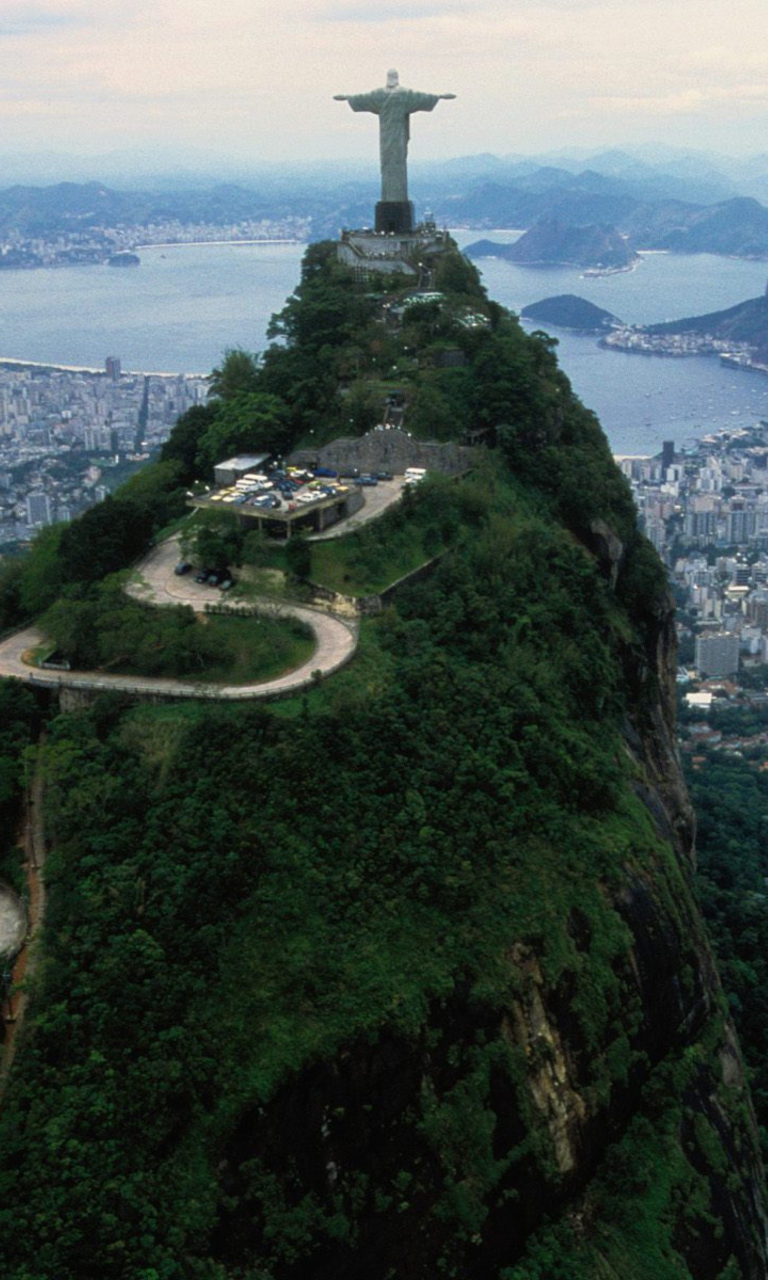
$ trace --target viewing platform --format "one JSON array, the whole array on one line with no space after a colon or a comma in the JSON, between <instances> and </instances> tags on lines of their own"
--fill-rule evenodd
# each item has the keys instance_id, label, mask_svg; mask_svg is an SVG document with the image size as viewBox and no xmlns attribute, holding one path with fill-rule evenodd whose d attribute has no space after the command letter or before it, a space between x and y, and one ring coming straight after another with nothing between
<instances>
[{"instance_id":1,"label":"viewing platform","mask_svg":"<svg viewBox=\"0 0 768 1280\"><path fill-rule=\"evenodd\" d=\"M434 222L425 221L411 231L403 232L378 231L368 228L357 230L342 230L338 247L338 259L361 276L376 274L401 274L419 280L423 268L428 268L433 260L451 247L450 233L446 230L438 230Z\"/></svg>"}]
</instances>

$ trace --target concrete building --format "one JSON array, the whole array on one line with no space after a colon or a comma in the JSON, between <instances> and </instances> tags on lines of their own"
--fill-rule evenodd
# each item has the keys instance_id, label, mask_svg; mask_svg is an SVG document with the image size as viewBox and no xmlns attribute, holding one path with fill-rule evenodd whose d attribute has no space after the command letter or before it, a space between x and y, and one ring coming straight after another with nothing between
<instances>
[{"instance_id":1,"label":"concrete building","mask_svg":"<svg viewBox=\"0 0 768 1280\"><path fill-rule=\"evenodd\" d=\"M701 675L716 677L731 676L739 670L740 643L738 634L711 633L697 637L695 648L695 665Z\"/></svg>"},{"instance_id":2,"label":"concrete building","mask_svg":"<svg viewBox=\"0 0 768 1280\"><path fill-rule=\"evenodd\" d=\"M28 525L33 528L40 528L51 524L52 520L50 500L46 494L33 492L26 497L26 516Z\"/></svg>"}]
</instances>

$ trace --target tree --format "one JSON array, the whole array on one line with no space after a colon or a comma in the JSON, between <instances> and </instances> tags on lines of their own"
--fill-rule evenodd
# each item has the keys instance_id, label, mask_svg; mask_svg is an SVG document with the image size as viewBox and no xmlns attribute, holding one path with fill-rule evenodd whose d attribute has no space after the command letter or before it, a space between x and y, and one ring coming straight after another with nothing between
<instances>
[{"instance_id":1,"label":"tree","mask_svg":"<svg viewBox=\"0 0 768 1280\"><path fill-rule=\"evenodd\" d=\"M58 599L45 614L40 623L45 634L74 666L85 668L98 665L100 659L96 628L98 616L98 606L95 598L89 591L72 597Z\"/></svg>"},{"instance_id":2,"label":"tree","mask_svg":"<svg viewBox=\"0 0 768 1280\"><path fill-rule=\"evenodd\" d=\"M311 575L311 546L302 536L294 536L289 539L286 548L286 562L290 573L296 578L303 582Z\"/></svg>"},{"instance_id":3,"label":"tree","mask_svg":"<svg viewBox=\"0 0 768 1280\"><path fill-rule=\"evenodd\" d=\"M381 397L374 394L369 384L363 381L353 383L343 401L342 412L342 430L344 434L362 435L371 430L380 419L382 410Z\"/></svg>"},{"instance_id":4,"label":"tree","mask_svg":"<svg viewBox=\"0 0 768 1280\"><path fill-rule=\"evenodd\" d=\"M153 527L153 519L145 507L127 498L108 496L104 501L91 508L76 520L64 527L60 537L58 562L65 582L94 582L130 565L148 546Z\"/></svg>"},{"instance_id":5,"label":"tree","mask_svg":"<svg viewBox=\"0 0 768 1280\"><path fill-rule=\"evenodd\" d=\"M41 530L35 539L29 556L22 562L21 579L13 585L17 591L17 604L19 615L16 620L27 619L41 612L53 602L62 588L65 578L59 555L59 548L67 526L55 525Z\"/></svg>"},{"instance_id":6,"label":"tree","mask_svg":"<svg viewBox=\"0 0 768 1280\"><path fill-rule=\"evenodd\" d=\"M436 290L449 294L462 295L480 301L486 301L486 292L481 282L478 270L462 253L455 251L439 257L435 270L434 285Z\"/></svg>"},{"instance_id":7,"label":"tree","mask_svg":"<svg viewBox=\"0 0 768 1280\"><path fill-rule=\"evenodd\" d=\"M189 485L199 476L197 459L202 438L215 419L216 409L214 404L194 406L181 415L174 426L169 438L162 446L160 457L161 463L173 461L180 464L179 483Z\"/></svg>"},{"instance_id":8,"label":"tree","mask_svg":"<svg viewBox=\"0 0 768 1280\"><path fill-rule=\"evenodd\" d=\"M193 524L188 525L183 531L180 541L182 554L191 558L199 564L220 570L240 561L243 537L237 517L232 511L210 511L198 512Z\"/></svg>"},{"instance_id":9,"label":"tree","mask_svg":"<svg viewBox=\"0 0 768 1280\"><path fill-rule=\"evenodd\" d=\"M156 528L161 528L182 514L185 509L185 486L182 482L182 463L178 460L168 460L147 465L130 477L120 486L119 497L134 502L144 518L150 520Z\"/></svg>"},{"instance_id":10,"label":"tree","mask_svg":"<svg viewBox=\"0 0 768 1280\"><path fill-rule=\"evenodd\" d=\"M0 568L0 633L14 626L29 615L22 607L21 594L25 576L25 562L17 558L3 562Z\"/></svg>"},{"instance_id":11,"label":"tree","mask_svg":"<svg viewBox=\"0 0 768 1280\"><path fill-rule=\"evenodd\" d=\"M242 395L259 391L260 387L260 373L258 363L258 357L238 347L226 350L221 366L214 368L210 380L210 393L213 398L224 400L230 400Z\"/></svg>"},{"instance_id":12,"label":"tree","mask_svg":"<svg viewBox=\"0 0 768 1280\"><path fill-rule=\"evenodd\" d=\"M216 464L226 457L239 452L264 452L278 455L286 451L290 444L287 422L288 414L285 403L277 396L263 392L238 392L220 403L200 440L196 457L198 475L211 475Z\"/></svg>"}]
</instances>

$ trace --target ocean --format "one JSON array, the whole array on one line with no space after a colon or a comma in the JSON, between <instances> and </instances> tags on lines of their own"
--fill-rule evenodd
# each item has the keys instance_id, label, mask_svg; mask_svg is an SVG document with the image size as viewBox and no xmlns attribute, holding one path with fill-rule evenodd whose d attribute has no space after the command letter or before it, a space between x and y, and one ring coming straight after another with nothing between
<instances>
[{"instance_id":1,"label":"ocean","mask_svg":"<svg viewBox=\"0 0 768 1280\"><path fill-rule=\"evenodd\" d=\"M160 246L141 249L141 266L133 270L95 266L0 272L0 357L45 363L102 367L108 354L119 357L125 370L209 373L229 347L263 350L268 321L298 284L303 245L289 243ZM584 403L598 415L615 454L655 453L668 438L678 445L721 427L748 425L768 416L768 376L724 368L715 358L665 359L602 350L595 338L553 329L561 365ZM489 295L517 312L527 304L559 293L576 293L605 308L627 323L647 323L724 308L765 292L768 264L704 255L686 256L647 254L635 271L604 277L583 278L575 268L523 268L491 258L479 263ZM461 247L480 237L512 240L516 233L491 233L461 230L454 233Z\"/></svg>"}]
</instances>

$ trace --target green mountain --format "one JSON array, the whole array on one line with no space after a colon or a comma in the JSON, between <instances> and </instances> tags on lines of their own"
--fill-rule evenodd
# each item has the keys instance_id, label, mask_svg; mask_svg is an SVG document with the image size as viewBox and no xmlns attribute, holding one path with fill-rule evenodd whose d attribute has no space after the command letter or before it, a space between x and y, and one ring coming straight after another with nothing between
<instances>
[{"instance_id":1,"label":"green mountain","mask_svg":"<svg viewBox=\"0 0 768 1280\"><path fill-rule=\"evenodd\" d=\"M344 557L348 577L393 579L401 548L421 546L429 568L388 594L384 609L363 619L355 661L299 698L264 706L132 701L100 694L87 705L38 700L9 682L1 687L4 829L25 777L44 795L48 896L42 954L0 1112L0 1257L7 1280L168 1279L287 1280L453 1276L478 1280L760 1280L766 1273L762 1166L739 1052L692 889L692 816L674 750L674 613L661 563L638 530L630 493L595 417L576 400L545 336L529 335L481 290L475 271L455 252L438 264L434 301L411 306L404 280L377 296L336 264L333 245L309 250L298 289L272 327L276 342L259 363L235 351L215 374L213 402L182 417L160 462L83 520L43 535L27 560L7 567L0 581L0 611L7 627L63 598L80 644L105 575L132 561L224 449L303 448L370 426L367 416L396 392L414 443L483 438L464 474L428 478L387 515L333 549L311 544L302 580ZM246 539L242 553L261 565L272 550ZM46 731L35 752L19 752L43 717ZM6 847L4 872L19 878L18 861Z\"/></svg>"},{"instance_id":2,"label":"green mountain","mask_svg":"<svg viewBox=\"0 0 768 1280\"><path fill-rule=\"evenodd\" d=\"M576 295L566 294L550 297L529 305L520 310L521 317L560 327L592 332L605 330L615 323L619 323L613 314Z\"/></svg>"},{"instance_id":3,"label":"green mountain","mask_svg":"<svg viewBox=\"0 0 768 1280\"><path fill-rule=\"evenodd\" d=\"M748 343L761 356L768 355L768 296L762 295L717 312L646 326L647 332L658 334L688 332L706 334L718 339L736 343Z\"/></svg>"}]
</instances>

